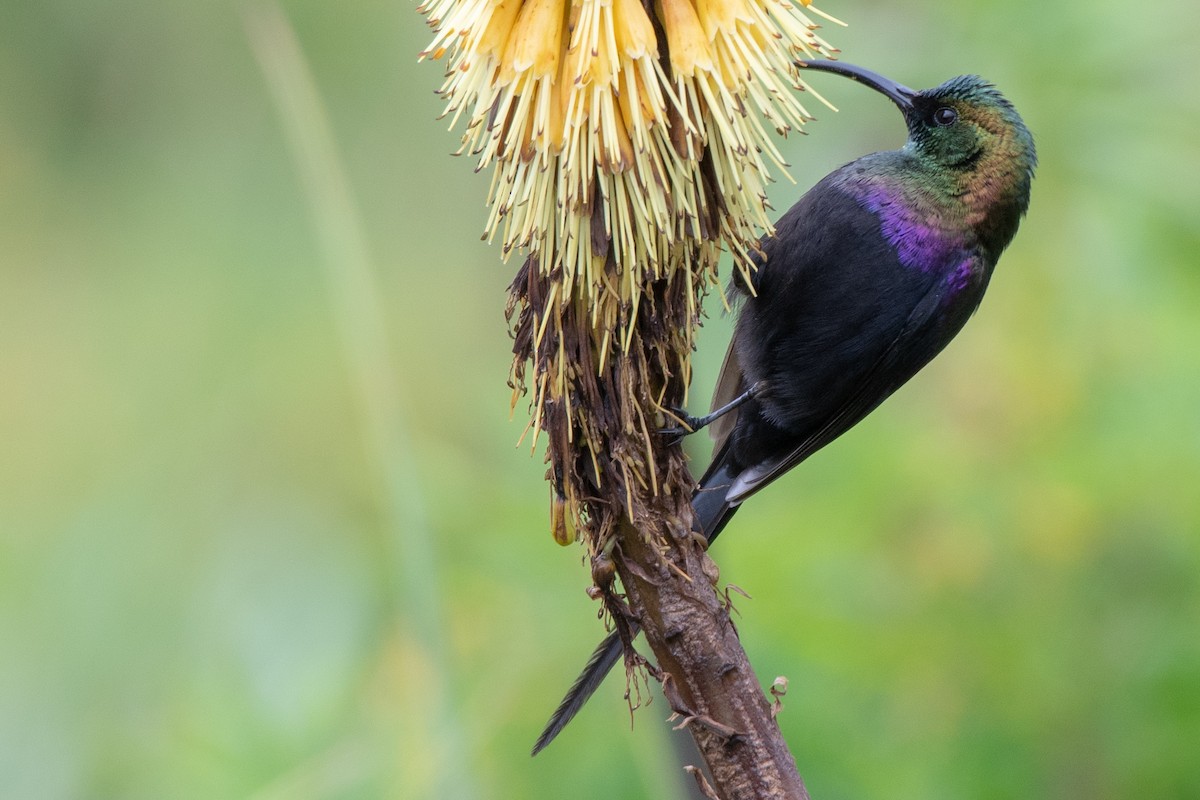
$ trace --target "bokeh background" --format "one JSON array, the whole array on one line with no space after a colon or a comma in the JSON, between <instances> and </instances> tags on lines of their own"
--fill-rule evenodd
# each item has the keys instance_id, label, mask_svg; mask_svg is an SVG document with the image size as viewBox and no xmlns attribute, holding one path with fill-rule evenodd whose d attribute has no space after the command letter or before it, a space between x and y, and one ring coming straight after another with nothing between
<instances>
[{"instance_id":1,"label":"bokeh background","mask_svg":"<svg viewBox=\"0 0 1200 800\"><path fill-rule=\"evenodd\" d=\"M0 797L24 798L675 798L684 787L660 701L631 717L613 680L551 750L531 761L527 748L601 632L579 549L552 544L540 454L518 446L525 405L510 420L504 288L515 267L480 239L487 185L437 118L441 65L415 63L428 34L409 0L285 1L282 18L254 3L41 0L0 6ZM875 2L824 5L852 27L828 33L850 59L920 87L968 70L988 75L1014 100L1037 137L1042 161L1027 222L1000 266L982 310L941 360L858 428L753 501L715 551L724 578L754 596L739 601L741 636L766 685L778 674L791 679L781 722L815 798L1200 798L1200 121L1200 25L1189 3ZM896 112L869 90L829 77L820 87L842 107L785 144L797 183L778 182L770 199L781 210L833 166L903 139ZM693 406L702 407L723 352L729 324L714 310L701 339Z\"/></svg>"}]
</instances>

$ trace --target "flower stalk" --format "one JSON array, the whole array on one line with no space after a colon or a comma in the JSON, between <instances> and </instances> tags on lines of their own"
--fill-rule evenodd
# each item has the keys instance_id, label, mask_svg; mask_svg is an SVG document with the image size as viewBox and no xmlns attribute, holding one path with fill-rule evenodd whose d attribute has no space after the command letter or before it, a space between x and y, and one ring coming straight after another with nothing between
<instances>
[{"instance_id":1,"label":"flower stalk","mask_svg":"<svg viewBox=\"0 0 1200 800\"><path fill-rule=\"evenodd\" d=\"M737 269L748 275L760 236L772 233L764 186L787 168L772 135L786 136L812 119L800 98L808 89L795 62L837 53L819 34L817 20L835 21L803 0L428 0L420 7L435 34L421 58L444 59L448 67L441 91L452 127L467 119L460 152L477 159L477 170L492 170L486 239L499 238L504 259L521 250L526 256L510 288L508 311L514 340L513 407L528 388L532 395L528 436L546 438L553 536L562 545L582 538L591 555L594 587L627 645L632 634L626 603L612 590L614 570L672 685L672 707L697 719L726 721L696 734L719 790L729 797L802 795L802 784L713 585L716 574L691 533L693 481L681 449L656 434L670 409L684 405L702 298L716 284L717 258L728 250ZM696 680L689 653L721 657L729 672ZM675 653L672 629L688 629L691 642ZM711 730L740 730L737 748ZM637 661L627 648L627 670Z\"/></svg>"}]
</instances>

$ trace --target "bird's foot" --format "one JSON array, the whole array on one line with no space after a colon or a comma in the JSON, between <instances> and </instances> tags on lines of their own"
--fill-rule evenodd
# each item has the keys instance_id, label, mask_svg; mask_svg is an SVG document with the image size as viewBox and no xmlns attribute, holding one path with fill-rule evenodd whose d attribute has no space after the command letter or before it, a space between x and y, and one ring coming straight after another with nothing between
<instances>
[{"instance_id":1,"label":"bird's foot","mask_svg":"<svg viewBox=\"0 0 1200 800\"><path fill-rule=\"evenodd\" d=\"M675 407L669 407L665 409L668 414L679 421L679 425L661 428L657 432L661 435L678 439L702 429L723 416L735 410L750 400L755 398L765 387L765 381L760 381L730 402L706 415L701 417L692 416L682 409Z\"/></svg>"},{"instance_id":2,"label":"bird's foot","mask_svg":"<svg viewBox=\"0 0 1200 800\"><path fill-rule=\"evenodd\" d=\"M657 429L656 434L672 439L672 443L704 427L707 423L705 417L698 417L688 414L684 409L676 407L668 407L664 409L667 415L678 423Z\"/></svg>"}]
</instances>

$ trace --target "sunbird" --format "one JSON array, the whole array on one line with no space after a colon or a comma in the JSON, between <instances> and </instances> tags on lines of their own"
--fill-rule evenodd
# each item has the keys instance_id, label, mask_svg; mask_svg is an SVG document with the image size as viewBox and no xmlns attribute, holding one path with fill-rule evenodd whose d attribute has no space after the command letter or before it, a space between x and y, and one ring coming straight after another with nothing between
<instances>
[{"instance_id":1,"label":"sunbird","mask_svg":"<svg viewBox=\"0 0 1200 800\"><path fill-rule=\"evenodd\" d=\"M762 239L749 287L738 277L730 285L739 310L734 332L717 384L711 414L698 418L681 415L688 431L712 424L715 453L692 498L697 529L712 543L746 499L853 427L941 352L979 306L1000 255L1013 238L1027 209L1037 157L1033 138L1014 106L990 83L975 75L955 77L931 89L916 91L863 68L835 61L799 62L805 69L838 74L867 85L892 101L903 115L908 137L901 149L869 154L839 168L821 180L778 220L774 234ZM622 654L622 643L614 631L600 644L539 737L532 754L544 748L578 712Z\"/></svg>"}]
</instances>

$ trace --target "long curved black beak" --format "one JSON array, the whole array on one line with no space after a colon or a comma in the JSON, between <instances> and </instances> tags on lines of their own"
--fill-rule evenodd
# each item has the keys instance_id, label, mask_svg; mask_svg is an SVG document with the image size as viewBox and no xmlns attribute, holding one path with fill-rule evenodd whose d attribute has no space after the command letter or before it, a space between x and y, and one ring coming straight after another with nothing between
<instances>
[{"instance_id":1,"label":"long curved black beak","mask_svg":"<svg viewBox=\"0 0 1200 800\"><path fill-rule=\"evenodd\" d=\"M885 95L895 103L903 113L907 114L913 107L912 100L918 94L914 90L871 71L852 64L825 60L809 61L800 60L796 62L802 68L828 72L842 76L861 83Z\"/></svg>"}]
</instances>

